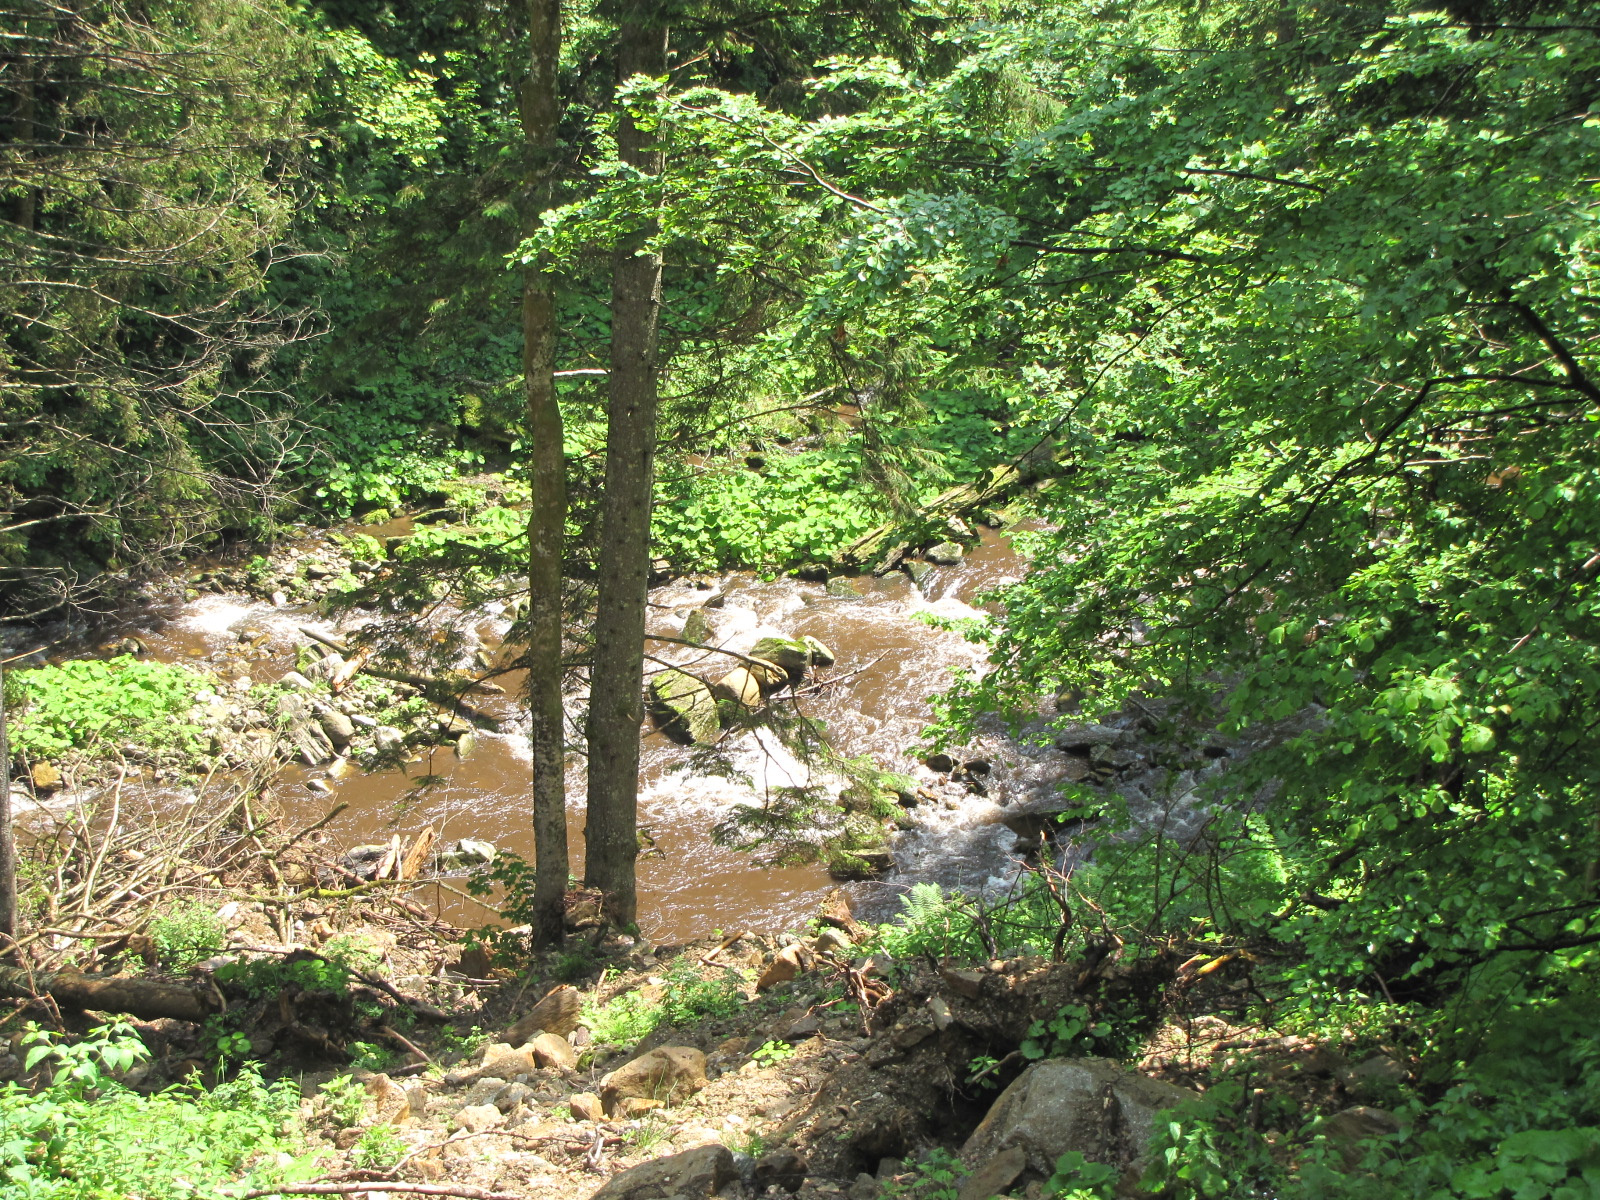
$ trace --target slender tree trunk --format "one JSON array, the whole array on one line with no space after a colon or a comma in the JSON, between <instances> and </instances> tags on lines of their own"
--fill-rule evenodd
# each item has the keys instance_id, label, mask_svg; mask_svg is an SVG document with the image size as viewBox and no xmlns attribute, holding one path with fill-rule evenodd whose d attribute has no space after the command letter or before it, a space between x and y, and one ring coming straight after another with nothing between
<instances>
[{"instance_id":1,"label":"slender tree trunk","mask_svg":"<svg viewBox=\"0 0 1600 1200\"><path fill-rule=\"evenodd\" d=\"M643 248L656 229L653 221L646 221L618 246L613 265L607 447L598 564L598 589L588 727L588 775L585 883L604 892L607 917L615 924L628 927L636 921L637 798L643 675L643 647L650 553L649 539L656 429L661 259ZM635 1L629 8L619 31L619 78L663 75L666 68L667 29L649 22L655 6ZM619 158L646 174L659 174L664 161L651 136L624 116L618 132Z\"/></svg>"},{"instance_id":2,"label":"slender tree trunk","mask_svg":"<svg viewBox=\"0 0 1600 1200\"><path fill-rule=\"evenodd\" d=\"M569 867L564 780L564 717L562 703L562 566L566 499L562 420L555 388L555 327L553 278L539 263L526 269L522 310L524 341L523 361L531 460L532 498L528 530L529 551L528 678L536 873L532 938L535 945L558 943L561 937ZM556 134L560 113L557 79L561 38L560 0L528 0L530 68L521 98L521 115L532 163L531 206L534 217L548 205L559 146Z\"/></svg>"},{"instance_id":3,"label":"slender tree trunk","mask_svg":"<svg viewBox=\"0 0 1600 1200\"><path fill-rule=\"evenodd\" d=\"M16 926L16 889L15 846L13 834L13 817L10 798L10 753L6 727L4 660L0 657L0 955L9 954L15 940Z\"/></svg>"}]
</instances>

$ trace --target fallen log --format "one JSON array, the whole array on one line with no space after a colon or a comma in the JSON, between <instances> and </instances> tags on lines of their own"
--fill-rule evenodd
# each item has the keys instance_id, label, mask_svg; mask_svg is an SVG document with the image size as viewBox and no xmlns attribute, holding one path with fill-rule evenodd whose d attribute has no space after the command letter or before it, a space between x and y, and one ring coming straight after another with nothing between
<instances>
[{"instance_id":1,"label":"fallen log","mask_svg":"<svg viewBox=\"0 0 1600 1200\"><path fill-rule=\"evenodd\" d=\"M491 681L477 679L465 673L434 677L421 675L374 662L368 650L352 653L345 644L309 626L301 626L298 631L304 636L346 658L346 666L355 661L357 670L375 677L416 687L437 703L448 704L480 727L498 732L500 725L499 720L467 703L460 697L462 692L477 689L488 691L504 691Z\"/></svg>"},{"instance_id":2,"label":"fallen log","mask_svg":"<svg viewBox=\"0 0 1600 1200\"><path fill-rule=\"evenodd\" d=\"M883 553L879 573L885 573L895 565L909 546L897 545L889 549L886 545L897 531L928 522L947 519L989 502L1023 482L1021 472L1015 464L1004 464L990 469L981 480L948 489L918 509L914 516L902 521L887 522L867 532L846 548L840 556L843 562L863 565Z\"/></svg>"},{"instance_id":3,"label":"fallen log","mask_svg":"<svg viewBox=\"0 0 1600 1200\"><path fill-rule=\"evenodd\" d=\"M146 979L132 976L90 976L67 971L30 974L16 968L0 966L0 995L18 999L37 999L47 996L62 1008L129 1014L143 1020L169 1018L199 1023L226 1008L225 1000L210 981L184 982Z\"/></svg>"}]
</instances>

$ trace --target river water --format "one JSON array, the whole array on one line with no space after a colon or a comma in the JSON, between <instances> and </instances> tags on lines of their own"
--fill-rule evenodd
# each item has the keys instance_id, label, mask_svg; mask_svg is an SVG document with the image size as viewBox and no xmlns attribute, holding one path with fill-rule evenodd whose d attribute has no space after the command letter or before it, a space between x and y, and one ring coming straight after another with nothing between
<instances>
[{"instance_id":1,"label":"river water","mask_svg":"<svg viewBox=\"0 0 1600 1200\"><path fill-rule=\"evenodd\" d=\"M1006 886L1018 868L1014 814L1054 794L1068 766L1058 751L1013 741L996 725L954 756L982 760L990 768L975 784L931 770L915 753L920 733L933 717L928 698L948 686L953 669L984 670L984 648L924 618L982 619L981 594L1022 576L1027 566L1003 535L987 530L961 565L937 568L919 587L903 574L853 579L860 597L831 596L823 585L786 578L766 582L745 572L673 583L651 591L650 633L678 637L689 612L720 596L717 606L703 609L713 631L707 645L743 653L763 636L815 636L835 651L836 664L809 677L795 703L804 715L824 721L829 744L844 756L870 755L879 767L914 776L932 794L907 812L911 826L894 839L897 869L884 880L849 884L858 911L881 920L894 914L898 895L920 879L971 890ZM641 930L654 941L675 941L738 928L777 930L804 921L833 882L820 866L764 867L753 854L717 844L711 832L738 804L760 804L767 788L844 782L817 778L770 734L740 732L721 747L734 769L731 776L697 768L688 749L647 728L643 740L639 821L655 842L639 864ZM289 821L313 820L337 800L350 807L326 829L329 848L339 849L433 826L443 839L480 838L533 858L529 805L529 752L513 677L504 677L508 694L483 707L502 719L502 732L480 734L475 752L460 760L451 746L424 751L413 763L371 772L289 768L277 788ZM238 649L240 630L270 632L271 658L252 667L257 680L290 670L301 624L339 631L307 610L276 608L243 595L210 594L166 612L146 614L127 625L160 660L217 662ZM691 647L652 640L648 653L711 679L730 669L731 661ZM573 754L567 780L574 872L581 872L584 779L582 756ZM497 650L509 624L492 608L460 618L490 654ZM493 916L441 891L432 898L449 918L473 926ZM313 778L334 790L330 797L306 787ZM585 699L571 696L575 717Z\"/></svg>"}]
</instances>

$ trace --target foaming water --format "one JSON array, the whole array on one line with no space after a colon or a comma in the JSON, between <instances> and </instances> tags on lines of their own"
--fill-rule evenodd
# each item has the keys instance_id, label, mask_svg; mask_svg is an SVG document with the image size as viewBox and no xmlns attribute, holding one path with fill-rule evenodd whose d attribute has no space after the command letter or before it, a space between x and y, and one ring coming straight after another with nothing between
<instances>
[{"instance_id":1,"label":"foaming water","mask_svg":"<svg viewBox=\"0 0 1600 1200\"><path fill-rule=\"evenodd\" d=\"M1026 566L1001 535L989 533L962 565L940 569L919 588L903 575L852 580L860 596L833 596L820 584L735 573L698 583L678 581L651 591L648 654L712 681L733 667L763 636L816 637L835 651L836 664L807 676L790 702L799 714L821 722L833 750L918 779L927 797L908 812L912 826L893 841L898 869L883 883L850 885L869 914L881 919L893 913L896 894L921 879L969 889L1004 886L1018 867L1009 850L1016 836L1003 822L1008 811L1059 786L1059 767L1045 752L988 729L957 757L987 762L986 796L927 768L915 751L933 715L928 698L950 686L953 671L983 672L986 651L947 623L981 621L988 615L971 604L980 593L1020 577ZM777 788L843 788L846 780L810 766L768 731L733 731L717 749L725 766L714 772L690 750L647 728L642 742L639 820L652 845L639 860L642 925L652 939L671 941L704 935L714 928L781 929L809 915L832 882L820 866L763 867L755 855L720 844L712 833L739 805L761 805ZM434 825L444 839L479 837L532 858L527 724L515 699L518 678L502 678L509 694L482 704L502 721L501 733L483 733L466 760L448 746L427 751L401 768L344 774L291 768L278 789L290 820L313 819L331 803L302 786L311 777L322 778L349 807L326 831L333 850ZM279 608L235 596L207 595L138 630L158 657L220 660L237 651L242 630L268 634L251 669L258 679L291 667L301 625L338 632L303 609ZM568 757L569 824L575 872L581 870L585 765L579 746ZM507 631L502 605L453 619L492 654ZM491 914L442 891L437 901L450 918L479 925ZM686 619L699 608L711 628L704 647L679 644ZM569 696L569 717L577 728L586 695Z\"/></svg>"}]
</instances>

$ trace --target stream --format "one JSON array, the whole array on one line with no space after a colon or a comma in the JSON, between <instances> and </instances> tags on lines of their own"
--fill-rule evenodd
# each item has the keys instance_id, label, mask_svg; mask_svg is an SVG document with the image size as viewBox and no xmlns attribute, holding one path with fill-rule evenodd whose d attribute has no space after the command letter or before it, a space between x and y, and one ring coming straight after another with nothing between
<instances>
[{"instance_id":1,"label":"stream","mask_svg":"<svg viewBox=\"0 0 1600 1200\"><path fill-rule=\"evenodd\" d=\"M954 669L983 670L984 649L922 619L924 615L959 620L985 616L975 605L981 593L1021 577L1027 566L1003 534L988 529L959 565L935 568L918 586L905 574L850 579L860 596L833 595L825 585L784 577L769 581L742 572L672 582L652 590L648 633L677 638L690 611L702 608L712 630L706 645L744 654L762 636L817 637L836 654L836 664L809 676L796 703L805 716L823 721L830 746L845 756L869 755L879 767L914 777L925 791L892 842L897 867L884 879L846 885L859 913L880 921L895 915L899 895L919 880L975 891L1007 886L1022 863L1009 817L1048 802L1072 766L1057 750L1013 741L995 724L954 755L960 761L980 760L989 768L976 782L929 769L913 752L932 715L927 698L947 687ZM639 859L640 929L653 942L674 942L741 927L767 932L802 924L834 883L821 865L765 867L756 854L717 844L711 832L737 804L760 804L766 788L844 785L843 779L817 778L768 731L730 733L721 748L735 769L725 776L694 768L690 750L647 725L643 740L638 820L655 845ZM506 676L506 693L481 706L502 721L501 733L480 732L475 750L462 760L450 745L424 750L402 766L363 772L349 763L285 769L276 796L290 824L311 822L340 800L350 807L326 828L328 847L341 850L434 826L443 841L473 837L533 859L529 799L529 750L515 676ZM308 608L273 605L241 594L214 594L126 619L119 632L137 634L157 660L217 664L239 648L241 631L262 631L269 656L250 667L256 679L272 679L292 668L302 625L334 634L362 623L359 610L335 626ZM651 640L647 653L713 679L732 662L693 646ZM567 782L573 869L581 873L584 779L582 755L571 754ZM495 918L493 912L423 882L417 895L459 924L480 925ZM479 648L493 655L510 626L498 605L456 619L475 634ZM587 697L568 697L576 716Z\"/></svg>"}]
</instances>

